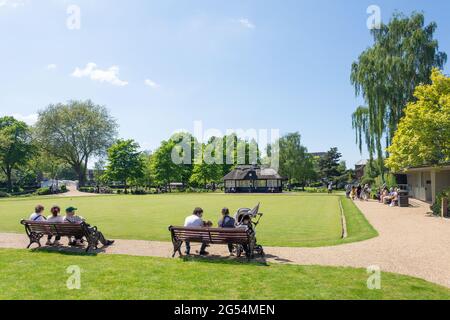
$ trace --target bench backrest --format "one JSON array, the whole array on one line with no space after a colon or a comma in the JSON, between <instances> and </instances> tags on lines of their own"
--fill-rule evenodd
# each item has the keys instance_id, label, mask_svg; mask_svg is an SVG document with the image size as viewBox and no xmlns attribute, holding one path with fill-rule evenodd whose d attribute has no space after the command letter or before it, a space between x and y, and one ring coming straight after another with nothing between
<instances>
[{"instance_id":1,"label":"bench backrest","mask_svg":"<svg viewBox=\"0 0 450 320\"><path fill-rule=\"evenodd\" d=\"M201 242L205 242L213 244L226 244L230 243L237 244L244 244L249 243L250 239L250 235L248 231L244 229L218 228L197 228L175 227L170 227L169 229L172 234L172 238L177 241Z\"/></svg>"},{"instance_id":2,"label":"bench backrest","mask_svg":"<svg viewBox=\"0 0 450 320\"><path fill-rule=\"evenodd\" d=\"M59 236L83 236L85 233L85 224L59 223L53 223L43 222L29 221L23 220L21 223L26 227L29 232L32 232L46 235Z\"/></svg>"}]
</instances>

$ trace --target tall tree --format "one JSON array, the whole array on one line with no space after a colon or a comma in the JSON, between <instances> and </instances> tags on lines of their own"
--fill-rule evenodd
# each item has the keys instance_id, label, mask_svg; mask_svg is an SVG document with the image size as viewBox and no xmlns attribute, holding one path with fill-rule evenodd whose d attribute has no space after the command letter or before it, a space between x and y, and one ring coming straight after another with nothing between
<instances>
[{"instance_id":1,"label":"tall tree","mask_svg":"<svg viewBox=\"0 0 450 320\"><path fill-rule=\"evenodd\" d=\"M321 178L327 182L334 181L336 177L342 175L343 173L340 169L340 161L342 154L338 152L338 148L335 147L330 149L324 156L319 159L318 165L320 173Z\"/></svg>"},{"instance_id":2,"label":"tall tree","mask_svg":"<svg viewBox=\"0 0 450 320\"><path fill-rule=\"evenodd\" d=\"M372 160L373 154L377 154L379 168L382 172L384 155L383 140L385 140L386 147L390 145L398 124L404 113L404 108L408 102L412 101L414 89L419 83L428 83L431 72L434 67L442 68L447 59L446 54L438 51L438 41L434 39L434 34L437 27L436 23L425 24L424 14L414 13L409 17L396 13L388 24L382 24L380 29L373 29L374 45L362 53L357 62L352 63L351 82L355 88L356 95L360 95L364 98L366 106L359 107L353 115L353 126L357 134L357 142L362 150L363 139Z\"/></svg>"},{"instance_id":3,"label":"tall tree","mask_svg":"<svg viewBox=\"0 0 450 320\"><path fill-rule=\"evenodd\" d=\"M81 186L85 185L87 166L91 158L95 156L102 156L114 140L117 134L117 126L116 122L110 115L107 109L103 106L95 105L91 100L85 101L70 101L66 104L49 105L45 110L39 112L39 117L36 127L36 132L39 142L47 152L69 164L77 174Z\"/></svg>"},{"instance_id":4,"label":"tall tree","mask_svg":"<svg viewBox=\"0 0 450 320\"><path fill-rule=\"evenodd\" d=\"M144 168L144 164L141 152L139 152L139 144L132 140L119 140L108 149L108 163L106 168L105 177L106 175L110 181L119 181L123 183L125 187L125 191L127 194L128 181L135 180L143 176Z\"/></svg>"},{"instance_id":5,"label":"tall tree","mask_svg":"<svg viewBox=\"0 0 450 320\"><path fill-rule=\"evenodd\" d=\"M155 181L157 184L166 186L170 189L170 184L182 178L182 174L183 164L179 164L173 161L172 155L173 151L178 147L176 143L172 140L167 141L163 141L161 145L155 152L152 156L151 159L152 164L151 165L152 171L154 175Z\"/></svg>"},{"instance_id":6,"label":"tall tree","mask_svg":"<svg viewBox=\"0 0 450 320\"><path fill-rule=\"evenodd\" d=\"M412 166L431 165L439 165L450 161L450 78L443 75L439 70L435 69L431 75L432 84L418 86L415 92L416 101L407 105L405 112L405 116L400 123L392 144L389 148L390 156L386 161L386 166L395 172Z\"/></svg>"},{"instance_id":7,"label":"tall tree","mask_svg":"<svg viewBox=\"0 0 450 320\"><path fill-rule=\"evenodd\" d=\"M272 148L273 150L278 149L279 169L280 174L288 179L289 183L298 183L304 186L310 179L314 178L315 172L312 158L308 153L307 148L301 144L301 135L297 132L288 134L280 139L278 143L279 147L277 148Z\"/></svg>"},{"instance_id":8,"label":"tall tree","mask_svg":"<svg viewBox=\"0 0 450 320\"><path fill-rule=\"evenodd\" d=\"M208 184L211 183L215 185L217 183L222 179L223 175L223 168L221 163L216 163L210 159L207 160L203 157L201 163L195 163L189 183L199 186L203 186L206 190ZM214 159L217 154L217 159L220 159L219 162L223 162L222 161L223 150L222 139L212 138L209 145L202 145L202 153L204 157L207 153ZM218 146L212 147L213 150L209 150L208 152L205 152L209 147L214 146L213 144L215 139L217 139Z\"/></svg>"},{"instance_id":9,"label":"tall tree","mask_svg":"<svg viewBox=\"0 0 450 320\"><path fill-rule=\"evenodd\" d=\"M13 183L12 178L13 170L17 170L21 166L25 165L32 155L33 150L33 146L29 127L23 122L17 120L12 117L2 117L0 120L0 167L7 179L7 187L11 192L13 188Z\"/></svg>"}]
</instances>

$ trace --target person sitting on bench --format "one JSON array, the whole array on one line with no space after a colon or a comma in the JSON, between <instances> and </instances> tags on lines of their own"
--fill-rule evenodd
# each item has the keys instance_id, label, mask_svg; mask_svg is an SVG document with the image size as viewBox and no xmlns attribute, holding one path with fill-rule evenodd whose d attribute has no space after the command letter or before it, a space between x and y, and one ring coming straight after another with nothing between
<instances>
[{"instance_id":1,"label":"person sitting on bench","mask_svg":"<svg viewBox=\"0 0 450 320\"><path fill-rule=\"evenodd\" d=\"M192 215L188 216L185 220L184 228L185 227L190 227L194 228L203 227L205 226L204 222L202 219L203 213L203 209L201 208L195 208ZM207 243L202 243L202 245L199 254L202 255L208 255L209 253L205 250L207 246ZM190 249L191 249L189 240L185 242L186 247L186 251L185 253L186 255L190 255Z\"/></svg>"},{"instance_id":2,"label":"person sitting on bench","mask_svg":"<svg viewBox=\"0 0 450 320\"><path fill-rule=\"evenodd\" d=\"M41 205L37 205L35 208L35 209L34 213L31 214L29 220L35 222L42 222L46 221L46 217L42 215L44 211L45 207Z\"/></svg>"},{"instance_id":3,"label":"person sitting on bench","mask_svg":"<svg viewBox=\"0 0 450 320\"><path fill-rule=\"evenodd\" d=\"M83 217L76 215L77 208L71 207L70 207L66 209L66 215L64 219L65 222L69 223L80 224L86 221ZM99 238L100 243L105 246L113 245L114 241L115 240L107 240L102 233L96 230L88 224L86 224L90 231L96 232ZM75 241L72 241L68 244L77 246L82 245L82 238L77 238L76 236Z\"/></svg>"},{"instance_id":4,"label":"person sitting on bench","mask_svg":"<svg viewBox=\"0 0 450 320\"><path fill-rule=\"evenodd\" d=\"M59 206L53 206L50 211L53 214L47 217L47 222L50 223L62 223L64 222L64 218L63 217L59 215L61 210ZM55 246L59 246L61 237L56 235L55 240L53 243L51 242L52 238L52 236L48 236L48 239L46 245L49 246L53 245Z\"/></svg>"},{"instance_id":5,"label":"person sitting on bench","mask_svg":"<svg viewBox=\"0 0 450 320\"><path fill-rule=\"evenodd\" d=\"M230 213L228 208L223 208L222 211L222 219L219 220L218 224L219 228L235 228L235 219L231 217L230 218ZM233 255L233 244L228 244L228 247L230 255Z\"/></svg>"}]
</instances>

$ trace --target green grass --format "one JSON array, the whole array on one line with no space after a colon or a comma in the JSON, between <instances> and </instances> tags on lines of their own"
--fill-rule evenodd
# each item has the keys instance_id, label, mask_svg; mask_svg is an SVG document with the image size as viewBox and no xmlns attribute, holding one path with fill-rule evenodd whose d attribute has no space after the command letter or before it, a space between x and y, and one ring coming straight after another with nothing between
<instances>
[{"instance_id":1,"label":"green grass","mask_svg":"<svg viewBox=\"0 0 450 320\"><path fill-rule=\"evenodd\" d=\"M369 275L362 269L309 266L281 265L267 265L224 261L168 259L109 255L82 256L44 252L33 252L25 250L0 250L0 268L1 272L0 291L0 300L29 299L165 299L173 300L184 299L233 299L240 300L269 299L273 300L288 299L450 299L450 290L446 288L415 278L387 273L382 273L381 280L382 290L369 290L366 285ZM81 267L81 290L67 290L66 283L70 275L66 273L67 267L74 265Z\"/></svg>"},{"instance_id":2,"label":"green grass","mask_svg":"<svg viewBox=\"0 0 450 320\"><path fill-rule=\"evenodd\" d=\"M264 215L257 230L258 241L267 246L290 246L313 247L339 244L367 239L378 235L351 201L342 199L348 223L349 239L341 240L342 230L339 203L340 196L299 194L285 195L235 195L213 194L165 194L167 195L85 197L69 199L49 197L0 200L0 213L2 221L0 232L24 232L19 222L23 218L27 218L38 202L46 206L46 213L55 202L63 208L70 205L79 208L79 214L87 218L90 223L98 226L108 237L116 239L128 239L170 241L170 236L167 228L171 225L183 225L185 217L191 213L194 207L201 206L205 211L205 218L216 223L219 218L222 207L229 207L232 213L241 207L252 207L259 202Z\"/></svg>"}]
</instances>

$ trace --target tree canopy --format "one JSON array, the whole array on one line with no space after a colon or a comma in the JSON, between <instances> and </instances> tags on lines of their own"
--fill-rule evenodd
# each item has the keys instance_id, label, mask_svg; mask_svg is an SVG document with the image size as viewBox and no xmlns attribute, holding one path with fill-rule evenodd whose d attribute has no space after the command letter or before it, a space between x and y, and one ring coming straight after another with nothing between
<instances>
[{"instance_id":1,"label":"tree canopy","mask_svg":"<svg viewBox=\"0 0 450 320\"><path fill-rule=\"evenodd\" d=\"M417 87L415 91L415 96L417 101L409 103L406 108L404 117L400 122L392 144L388 149L390 155L386 162L386 166L393 171L399 171L409 167L425 165L438 165L450 161L450 78L445 76L438 70L434 68L431 78L431 84L422 85Z\"/></svg>"},{"instance_id":2,"label":"tree canopy","mask_svg":"<svg viewBox=\"0 0 450 320\"><path fill-rule=\"evenodd\" d=\"M117 132L117 126L116 122L110 115L106 108L95 104L88 99L87 101L70 101L66 104L49 105L45 110L39 112L39 117L36 127L36 132L37 138L41 146L49 153L58 158L63 160L69 164L78 175L80 185L83 186L85 182L87 166L91 157L104 155L107 149L115 139Z\"/></svg>"},{"instance_id":3,"label":"tree canopy","mask_svg":"<svg viewBox=\"0 0 450 320\"><path fill-rule=\"evenodd\" d=\"M282 176L286 177L291 184L300 184L304 186L308 180L312 179L315 175L312 158L308 153L307 148L301 144L301 135L297 132L295 133L287 134L279 140L278 146L279 172Z\"/></svg>"},{"instance_id":4,"label":"tree canopy","mask_svg":"<svg viewBox=\"0 0 450 320\"><path fill-rule=\"evenodd\" d=\"M128 181L138 179L143 175L145 164L142 157L142 153L139 151L140 145L133 140L119 140L108 149L108 163L106 169L105 176L111 181L118 181L124 183L126 191L127 190Z\"/></svg>"},{"instance_id":5,"label":"tree canopy","mask_svg":"<svg viewBox=\"0 0 450 320\"><path fill-rule=\"evenodd\" d=\"M32 156L33 146L29 127L24 122L16 120L12 117L2 117L0 120L0 167L6 178L8 189L11 191L13 187L12 177L13 171L21 166L25 165Z\"/></svg>"},{"instance_id":6,"label":"tree canopy","mask_svg":"<svg viewBox=\"0 0 450 320\"><path fill-rule=\"evenodd\" d=\"M435 22L425 25L424 15L420 13L414 13L409 17L396 13L388 24L382 24L380 29L373 29L374 45L366 50L359 56L358 61L353 63L351 73L351 82L354 86L356 95L360 95L364 98L366 105L359 107L353 115L353 126L356 131L357 141L361 150L364 141L372 159L373 154L377 154L380 170L383 166L384 152L383 139L387 148L390 144L400 120L403 116L405 105L413 100L413 94L416 86L423 83L427 84L433 67L442 68L447 60L447 54L438 51L438 41L433 37L437 27Z\"/></svg>"},{"instance_id":7,"label":"tree canopy","mask_svg":"<svg viewBox=\"0 0 450 320\"><path fill-rule=\"evenodd\" d=\"M334 147L329 150L324 156L320 158L318 162L319 172L320 177L327 182L331 182L335 180L335 178L343 174L346 170L345 163L341 164L340 161L342 154L338 152L338 148Z\"/></svg>"}]
</instances>

